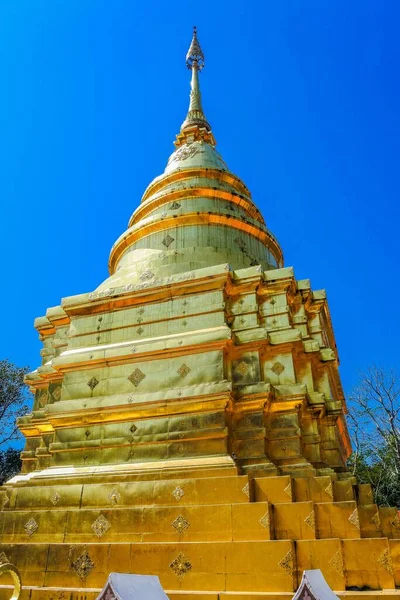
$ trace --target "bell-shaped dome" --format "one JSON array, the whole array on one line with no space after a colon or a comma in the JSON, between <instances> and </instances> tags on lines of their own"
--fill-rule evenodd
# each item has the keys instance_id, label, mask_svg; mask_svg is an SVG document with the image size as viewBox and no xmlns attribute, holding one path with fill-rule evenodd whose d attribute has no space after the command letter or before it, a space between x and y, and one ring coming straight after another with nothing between
<instances>
[{"instance_id":1,"label":"bell-shaped dome","mask_svg":"<svg viewBox=\"0 0 400 600\"><path fill-rule=\"evenodd\" d=\"M168 161L164 174L168 174L177 169L188 169L196 167L220 169L223 170L228 170L227 166L220 155L213 146L202 141L197 141L190 143L186 143L176 149L171 155Z\"/></svg>"}]
</instances>

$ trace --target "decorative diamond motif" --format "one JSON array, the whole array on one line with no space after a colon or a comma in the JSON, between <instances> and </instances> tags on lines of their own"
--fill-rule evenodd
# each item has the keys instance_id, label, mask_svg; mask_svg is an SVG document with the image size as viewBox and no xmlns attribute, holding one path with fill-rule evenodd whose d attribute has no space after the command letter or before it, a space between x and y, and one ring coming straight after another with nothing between
<instances>
[{"instance_id":1,"label":"decorative diamond motif","mask_svg":"<svg viewBox=\"0 0 400 600\"><path fill-rule=\"evenodd\" d=\"M274 363L271 369L275 374L279 376L280 375L282 374L285 368L283 364L278 361Z\"/></svg>"},{"instance_id":2,"label":"decorative diamond motif","mask_svg":"<svg viewBox=\"0 0 400 600\"><path fill-rule=\"evenodd\" d=\"M10 562L7 556L4 552L1 552L0 555L0 564L8 563Z\"/></svg>"},{"instance_id":3,"label":"decorative diamond motif","mask_svg":"<svg viewBox=\"0 0 400 600\"><path fill-rule=\"evenodd\" d=\"M111 526L107 519L102 515L100 515L93 523L91 527L94 532L98 538L101 538Z\"/></svg>"},{"instance_id":4,"label":"decorative diamond motif","mask_svg":"<svg viewBox=\"0 0 400 600\"><path fill-rule=\"evenodd\" d=\"M184 378L191 370L184 362L179 369L178 368L177 372L181 378Z\"/></svg>"},{"instance_id":5,"label":"decorative diamond motif","mask_svg":"<svg viewBox=\"0 0 400 600\"><path fill-rule=\"evenodd\" d=\"M190 525L190 523L181 515L179 515L171 524L178 533L182 533L187 530Z\"/></svg>"},{"instance_id":6,"label":"decorative diamond motif","mask_svg":"<svg viewBox=\"0 0 400 600\"><path fill-rule=\"evenodd\" d=\"M114 505L117 504L120 500L121 496L117 489L115 488L114 487L108 495L107 498L110 502L110 503Z\"/></svg>"},{"instance_id":7,"label":"decorative diamond motif","mask_svg":"<svg viewBox=\"0 0 400 600\"><path fill-rule=\"evenodd\" d=\"M292 552L290 549L285 556L278 562L278 566L279 566L291 577L292 577L293 569L293 559Z\"/></svg>"},{"instance_id":8,"label":"decorative diamond motif","mask_svg":"<svg viewBox=\"0 0 400 600\"><path fill-rule=\"evenodd\" d=\"M48 391L46 390L42 390L40 394L39 405L43 408L46 404L48 400Z\"/></svg>"},{"instance_id":9,"label":"decorative diamond motif","mask_svg":"<svg viewBox=\"0 0 400 600\"><path fill-rule=\"evenodd\" d=\"M177 486L172 493L172 494L177 501L181 501L179 500L184 496L184 492L180 486Z\"/></svg>"},{"instance_id":10,"label":"decorative diamond motif","mask_svg":"<svg viewBox=\"0 0 400 600\"><path fill-rule=\"evenodd\" d=\"M269 530L270 526L270 521L269 512L266 512L261 518L259 521L262 526L263 527L268 530Z\"/></svg>"},{"instance_id":11,"label":"decorative diamond motif","mask_svg":"<svg viewBox=\"0 0 400 600\"><path fill-rule=\"evenodd\" d=\"M52 397L53 395L54 400L59 401L61 397L61 386L57 386L52 392Z\"/></svg>"},{"instance_id":12,"label":"decorative diamond motif","mask_svg":"<svg viewBox=\"0 0 400 600\"><path fill-rule=\"evenodd\" d=\"M180 203L179 203L175 201L170 205L169 209L171 210L175 210L181 207Z\"/></svg>"},{"instance_id":13,"label":"decorative diamond motif","mask_svg":"<svg viewBox=\"0 0 400 600\"><path fill-rule=\"evenodd\" d=\"M325 491L332 499L333 497L333 490L332 481L330 481L327 486L326 485Z\"/></svg>"},{"instance_id":14,"label":"decorative diamond motif","mask_svg":"<svg viewBox=\"0 0 400 600\"><path fill-rule=\"evenodd\" d=\"M390 551L387 547L376 561L391 575L392 575L394 574L392 561Z\"/></svg>"},{"instance_id":15,"label":"decorative diamond motif","mask_svg":"<svg viewBox=\"0 0 400 600\"><path fill-rule=\"evenodd\" d=\"M192 565L189 560L185 557L183 553L179 553L178 555L172 562L169 566L174 572L180 581L184 576L184 575L192 569Z\"/></svg>"},{"instance_id":16,"label":"decorative diamond motif","mask_svg":"<svg viewBox=\"0 0 400 600\"><path fill-rule=\"evenodd\" d=\"M143 327L140 326L137 330L137 332L140 336L142 334L144 330Z\"/></svg>"},{"instance_id":17,"label":"decorative diamond motif","mask_svg":"<svg viewBox=\"0 0 400 600\"><path fill-rule=\"evenodd\" d=\"M38 529L38 525L36 521L32 518L28 520L24 526L24 528L29 537L33 535L34 532Z\"/></svg>"},{"instance_id":18,"label":"decorative diamond motif","mask_svg":"<svg viewBox=\"0 0 400 600\"><path fill-rule=\"evenodd\" d=\"M92 390L98 385L99 381L94 377L92 377L87 383L87 384Z\"/></svg>"},{"instance_id":19,"label":"decorative diamond motif","mask_svg":"<svg viewBox=\"0 0 400 600\"><path fill-rule=\"evenodd\" d=\"M171 245L174 240L175 239L168 234L162 241L162 244L166 246L167 248Z\"/></svg>"},{"instance_id":20,"label":"decorative diamond motif","mask_svg":"<svg viewBox=\"0 0 400 600\"><path fill-rule=\"evenodd\" d=\"M140 275L140 279L143 281L149 280L153 278L154 278L154 274L148 269L147 269Z\"/></svg>"},{"instance_id":21,"label":"decorative diamond motif","mask_svg":"<svg viewBox=\"0 0 400 600\"><path fill-rule=\"evenodd\" d=\"M128 403L133 403L135 400L135 398L133 394L130 394L128 397Z\"/></svg>"},{"instance_id":22,"label":"decorative diamond motif","mask_svg":"<svg viewBox=\"0 0 400 600\"><path fill-rule=\"evenodd\" d=\"M242 492L249 498L250 496L249 485L248 481L245 486L242 488Z\"/></svg>"},{"instance_id":23,"label":"decorative diamond motif","mask_svg":"<svg viewBox=\"0 0 400 600\"><path fill-rule=\"evenodd\" d=\"M391 521L391 525L396 529L399 531L400 531L400 517L398 512L397 511L395 518Z\"/></svg>"},{"instance_id":24,"label":"decorative diamond motif","mask_svg":"<svg viewBox=\"0 0 400 600\"><path fill-rule=\"evenodd\" d=\"M88 576L95 566L86 550L72 563L72 567L80 579L83 580Z\"/></svg>"},{"instance_id":25,"label":"decorative diamond motif","mask_svg":"<svg viewBox=\"0 0 400 600\"><path fill-rule=\"evenodd\" d=\"M61 498L60 494L56 491L55 490L50 499L53 505L56 506L59 502L61 499Z\"/></svg>"},{"instance_id":26,"label":"decorative diamond motif","mask_svg":"<svg viewBox=\"0 0 400 600\"><path fill-rule=\"evenodd\" d=\"M136 425L134 424L132 424L129 430L130 430L131 433L135 433L137 430L138 429Z\"/></svg>"},{"instance_id":27,"label":"decorative diamond motif","mask_svg":"<svg viewBox=\"0 0 400 600\"><path fill-rule=\"evenodd\" d=\"M373 499L373 493L371 488L370 488L365 491L365 496L366 504L373 504L374 500Z\"/></svg>"},{"instance_id":28,"label":"decorative diamond motif","mask_svg":"<svg viewBox=\"0 0 400 600\"><path fill-rule=\"evenodd\" d=\"M284 488L284 492L292 499L292 486L290 481L287 486Z\"/></svg>"},{"instance_id":29,"label":"decorative diamond motif","mask_svg":"<svg viewBox=\"0 0 400 600\"><path fill-rule=\"evenodd\" d=\"M248 364L244 361L242 361L237 365L236 370L241 376L243 376L247 374L249 368Z\"/></svg>"},{"instance_id":30,"label":"decorative diamond motif","mask_svg":"<svg viewBox=\"0 0 400 600\"><path fill-rule=\"evenodd\" d=\"M331 559L330 558L329 564L342 576L344 576L344 566L342 553L341 549L338 549Z\"/></svg>"},{"instance_id":31,"label":"decorative diamond motif","mask_svg":"<svg viewBox=\"0 0 400 600\"><path fill-rule=\"evenodd\" d=\"M377 511L371 519L370 522L374 526L377 531L380 531L381 527L381 524L379 514Z\"/></svg>"},{"instance_id":32,"label":"decorative diamond motif","mask_svg":"<svg viewBox=\"0 0 400 600\"><path fill-rule=\"evenodd\" d=\"M136 348L135 346L131 348L131 352L134 353L138 352L137 351L137 346Z\"/></svg>"},{"instance_id":33,"label":"decorative diamond motif","mask_svg":"<svg viewBox=\"0 0 400 600\"><path fill-rule=\"evenodd\" d=\"M137 387L140 383L146 376L140 369L136 368L128 378L135 387Z\"/></svg>"},{"instance_id":34,"label":"decorative diamond motif","mask_svg":"<svg viewBox=\"0 0 400 600\"><path fill-rule=\"evenodd\" d=\"M315 515L313 509L308 516L304 519L304 521L314 532L315 530Z\"/></svg>"},{"instance_id":35,"label":"decorative diamond motif","mask_svg":"<svg viewBox=\"0 0 400 600\"><path fill-rule=\"evenodd\" d=\"M357 528L360 529L360 526L358 512L357 508L356 507L347 520L351 523Z\"/></svg>"}]
</instances>

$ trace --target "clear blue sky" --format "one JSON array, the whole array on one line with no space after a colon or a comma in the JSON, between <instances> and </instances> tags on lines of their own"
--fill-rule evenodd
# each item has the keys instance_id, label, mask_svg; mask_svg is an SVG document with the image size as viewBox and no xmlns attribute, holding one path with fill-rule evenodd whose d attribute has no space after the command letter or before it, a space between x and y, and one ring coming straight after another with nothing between
<instances>
[{"instance_id":1,"label":"clear blue sky","mask_svg":"<svg viewBox=\"0 0 400 600\"><path fill-rule=\"evenodd\" d=\"M341 373L346 392L356 383L358 371L373 363L396 367L400 355L399 296L399 75L400 2L360 0L191 1L75 0L0 0L0 69L2 84L0 99L0 168L2 288L1 298L2 336L0 357L36 368L41 346L32 322L63 297L93 290L107 275L108 250L125 227L148 182L162 172L188 105L189 77L184 60L194 23L207 60L201 79L204 107L225 161L248 185L268 224L281 243L287 266L294 266L297 279L310 278L314 289L327 289L341 360Z\"/></svg>"}]
</instances>

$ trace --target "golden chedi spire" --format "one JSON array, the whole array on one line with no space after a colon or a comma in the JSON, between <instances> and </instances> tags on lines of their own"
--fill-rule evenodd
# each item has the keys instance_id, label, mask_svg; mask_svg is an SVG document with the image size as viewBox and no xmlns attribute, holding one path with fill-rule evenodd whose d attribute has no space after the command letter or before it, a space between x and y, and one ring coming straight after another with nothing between
<instances>
[{"instance_id":1,"label":"golden chedi spire","mask_svg":"<svg viewBox=\"0 0 400 600\"><path fill-rule=\"evenodd\" d=\"M341 600L400 600L400 521L397 508L377 508L369 484L359 485L345 467L351 449L345 419L346 406L338 370L338 356L325 291L312 289L307 279L296 281L292 267L282 268L282 254L243 182L229 170L215 150L199 97L198 74L204 59L195 34L187 60L192 69L191 104L175 150L163 174L150 183L126 230L116 243L110 257L110 277L95 292L64 298L60 306L52 307L34 323L43 342L42 365L26 377L34 396L33 412L20 418L17 424L27 440L22 456L23 472L0 487L0 555L20 571L24 587L21 598L35 600L66 597L94 599L112 571L158 576L169 598L185 600L291 599L302 571L321 569L332 589L340 591ZM8 585L0 583L0 600L10 597ZM316 597L303 586L295 598ZM312 242L309 231L298 231L299 237Z\"/></svg>"},{"instance_id":2,"label":"golden chedi spire","mask_svg":"<svg viewBox=\"0 0 400 600\"><path fill-rule=\"evenodd\" d=\"M277 241L267 228L260 212L252 200L250 192L241 179L232 173L216 149L216 142L203 110L199 79L199 74L204 66L204 56L194 27L192 40L186 56L186 65L191 72L191 86L189 108L185 119L176 138L174 151L169 158L163 174L155 178L146 189L139 206L132 215L127 229L116 242L111 251L109 263L110 277L100 285L99 290L119 288L123 286L141 284L145 273L151 273L155 279L193 270L225 265L234 270L258 265L263 271L283 266L282 252Z\"/></svg>"}]
</instances>

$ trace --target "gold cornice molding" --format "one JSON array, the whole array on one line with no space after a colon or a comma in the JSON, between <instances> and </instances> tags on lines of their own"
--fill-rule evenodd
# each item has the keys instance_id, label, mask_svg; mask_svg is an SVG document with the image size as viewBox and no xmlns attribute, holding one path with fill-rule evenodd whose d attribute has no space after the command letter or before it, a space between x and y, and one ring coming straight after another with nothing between
<instances>
[{"instance_id":1,"label":"gold cornice molding","mask_svg":"<svg viewBox=\"0 0 400 600\"><path fill-rule=\"evenodd\" d=\"M109 356L89 361L83 360L79 362L61 364L57 362L54 368L60 373L64 374L84 369L89 370L103 368L107 366L111 367L126 364L134 364L142 362L149 358L153 361L158 360L163 360L166 358L175 358L204 353L209 351L224 350L230 340L225 338L224 340L218 340L200 344L183 346L168 349L168 352L164 349L150 350L133 354L130 351L129 354L112 357ZM87 353L96 351L96 346L94 346L85 352ZM129 345L130 348L135 342L131 341ZM58 362L62 357L62 356L57 358Z\"/></svg>"},{"instance_id":2,"label":"gold cornice molding","mask_svg":"<svg viewBox=\"0 0 400 600\"><path fill-rule=\"evenodd\" d=\"M187 398L178 397L174 399L169 399L167 404L164 400L140 403L103 406L100 412L97 407L93 407L60 413L50 413L45 420L31 423L31 427L39 429L44 426L53 430L61 428L78 427L107 423L114 423L160 417L198 413L207 413L216 410L224 410L231 397L231 391L215 392L211 396L198 395ZM21 430L25 427L21 425Z\"/></svg>"},{"instance_id":3,"label":"gold cornice molding","mask_svg":"<svg viewBox=\"0 0 400 600\"><path fill-rule=\"evenodd\" d=\"M277 262L279 266L283 266L283 255L279 245L271 233L253 225L242 221L238 218L215 213L198 213L196 212L172 217L140 226L139 225L133 230L129 230L115 242L110 254L109 263L109 271L111 275L114 274L118 262L125 250L138 241L152 234L178 227L185 227L195 225L205 225L226 226L248 234L256 238L270 250Z\"/></svg>"},{"instance_id":4,"label":"gold cornice molding","mask_svg":"<svg viewBox=\"0 0 400 600\"><path fill-rule=\"evenodd\" d=\"M203 187L187 188L167 191L163 194L150 199L144 204L140 204L131 217L128 226L129 228L136 224L150 213L158 208L177 200L184 201L196 198L209 198L227 202L231 202L241 208L247 213L249 217L254 219L265 225L264 219L259 211L251 200L239 194L216 188L201 186Z\"/></svg>"},{"instance_id":5,"label":"gold cornice molding","mask_svg":"<svg viewBox=\"0 0 400 600\"><path fill-rule=\"evenodd\" d=\"M145 303L149 304L157 302L166 302L175 296L181 296L219 289L224 286L225 282L229 276L229 272L225 271L221 273L209 275L196 279L189 279L158 284L127 292L121 292L120 294L81 301L64 307L70 316L81 316L121 310Z\"/></svg>"}]
</instances>

